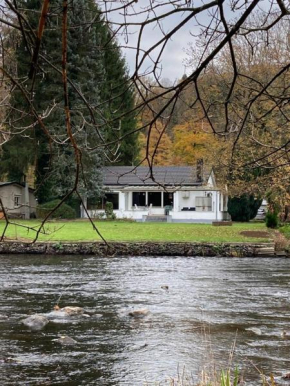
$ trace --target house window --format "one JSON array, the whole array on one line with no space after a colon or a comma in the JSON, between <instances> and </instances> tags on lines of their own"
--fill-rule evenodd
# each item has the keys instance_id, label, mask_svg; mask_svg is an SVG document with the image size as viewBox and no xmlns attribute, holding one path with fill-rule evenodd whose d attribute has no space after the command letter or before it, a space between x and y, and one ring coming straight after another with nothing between
<instances>
[{"instance_id":1,"label":"house window","mask_svg":"<svg viewBox=\"0 0 290 386\"><path fill-rule=\"evenodd\" d=\"M98 197L91 197L87 199L87 209L89 210L93 210L104 209L102 199L101 199Z\"/></svg>"},{"instance_id":2,"label":"house window","mask_svg":"<svg viewBox=\"0 0 290 386\"><path fill-rule=\"evenodd\" d=\"M133 192L133 203L132 201L133 206L146 206L146 192Z\"/></svg>"},{"instance_id":3,"label":"house window","mask_svg":"<svg viewBox=\"0 0 290 386\"><path fill-rule=\"evenodd\" d=\"M153 207L161 207L162 205L161 206L162 201L161 200L162 192L148 192L148 204L150 207L151 203Z\"/></svg>"},{"instance_id":4,"label":"house window","mask_svg":"<svg viewBox=\"0 0 290 386\"><path fill-rule=\"evenodd\" d=\"M106 202L111 202L113 205L113 209L119 209L119 193L105 193L107 194L103 197L102 198L98 197L94 197L88 198L87 203L87 209L90 210L104 210Z\"/></svg>"},{"instance_id":5,"label":"house window","mask_svg":"<svg viewBox=\"0 0 290 386\"><path fill-rule=\"evenodd\" d=\"M114 210L118 210L119 208L119 193L106 193L104 202L106 203L107 202L111 202L113 204L113 208Z\"/></svg>"},{"instance_id":6,"label":"house window","mask_svg":"<svg viewBox=\"0 0 290 386\"><path fill-rule=\"evenodd\" d=\"M15 195L14 198L14 208L18 208L21 204L21 196L19 195Z\"/></svg>"},{"instance_id":7,"label":"house window","mask_svg":"<svg viewBox=\"0 0 290 386\"><path fill-rule=\"evenodd\" d=\"M174 201L174 197L173 199L174 196L173 193L164 192L164 206L173 206Z\"/></svg>"}]
</instances>

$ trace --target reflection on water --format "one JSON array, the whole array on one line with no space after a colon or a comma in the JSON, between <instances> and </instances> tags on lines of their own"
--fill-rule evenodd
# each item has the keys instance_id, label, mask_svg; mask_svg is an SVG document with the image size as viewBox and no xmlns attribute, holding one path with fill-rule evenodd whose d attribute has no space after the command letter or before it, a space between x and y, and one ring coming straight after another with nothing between
<instances>
[{"instance_id":1,"label":"reflection on water","mask_svg":"<svg viewBox=\"0 0 290 386\"><path fill-rule=\"evenodd\" d=\"M1 348L0 357L1 385L124 385L135 386L176 376L178 369L184 367L196 376L205 365L214 364L219 368L226 368L231 347L236 337L236 346L233 363L245 371L245 379L249 385L258 384L259 377L253 365L268 374L272 371L278 378L284 373L290 371L290 278L289 261L285 259L167 258L151 258L145 257L121 258L19 256L0 256L1 270L0 275L1 301L0 320ZM50 323L40 332L31 332L19 322L29 314L50 312L60 296L60 306L71 305L83 306L92 317ZM135 320L128 316L129 311L146 307L151 313L143 319ZM78 342L73 346L62 346L54 340L61 335L68 335ZM280 336L288 329L289 336Z\"/></svg>"}]
</instances>

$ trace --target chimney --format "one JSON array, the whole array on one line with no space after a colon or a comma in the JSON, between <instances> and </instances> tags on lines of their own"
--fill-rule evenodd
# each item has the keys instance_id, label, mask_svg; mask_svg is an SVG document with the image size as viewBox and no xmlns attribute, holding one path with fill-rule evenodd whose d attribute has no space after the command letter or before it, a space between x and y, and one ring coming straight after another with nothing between
<instances>
[{"instance_id":1,"label":"chimney","mask_svg":"<svg viewBox=\"0 0 290 386\"><path fill-rule=\"evenodd\" d=\"M197 162L196 168L196 172L197 182L202 184L203 182L203 159L198 159Z\"/></svg>"}]
</instances>

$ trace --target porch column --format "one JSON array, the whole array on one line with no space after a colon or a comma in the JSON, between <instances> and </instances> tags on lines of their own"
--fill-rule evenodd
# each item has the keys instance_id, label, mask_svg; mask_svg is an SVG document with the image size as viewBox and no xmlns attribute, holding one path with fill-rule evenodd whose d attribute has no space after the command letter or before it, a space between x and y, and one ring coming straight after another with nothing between
<instances>
[{"instance_id":1,"label":"porch column","mask_svg":"<svg viewBox=\"0 0 290 386\"><path fill-rule=\"evenodd\" d=\"M128 210L131 210L133 207L133 194L130 190L130 192L128 192Z\"/></svg>"},{"instance_id":2,"label":"porch column","mask_svg":"<svg viewBox=\"0 0 290 386\"><path fill-rule=\"evenodd\" d=\"M163 209L164 205L164 191L161 191L161 206Z\"/></svg>"},{"instance_id":3,"label":"porch column","mask_svg":"<svg viewBox=\"0 0 290 386\"><path fill-rule=\"evenodd\" d=\"M219 194L220 200L220 204L219 208L221 209L219 209L222 213L224 209L224 198L223 193L220 192Z\"/></svg>"},{"instance_id":4,"label":"porch column","mask_svg":"<svg viewBox=\"0 0 290 386\"><path fill-rule=\"evenodd\" d=\"M129 192L125 192L124 194L125 198L125 210L126 212L129 208Z\"/></svg>"},{"instance_id":5,"label":"porch column","mask_svg":"<svg viewBox=\"0 0 290 386\"><path fill-rule=\"evenodd\" d=\"M120 192L116 192L119 193L119 210L123 210L121 211L125 210L125 197L126 193Z\"/></svg>"},{"instance_id":6,"label":"porch column","mask_svg":"<svg viewBox=\"0 0 290 386\"><path fill-rule=\"evenodd\" d=\"M220 205L219 199L220 201L220 195L218 191L215 191L216 203L215 214L216 212L216 220L218 220L219 219Z\"/></svg>"},{"instance_id":7,"label":"porch column","mask_svg":"<svg viewBox=\"0 0 290 386\"><path fill-rule=\"evenodd\" d=\"M179 192L177 191L173 193L173 208L174 212L178 212L179 210Z\"/></svg>"}]
</instances>

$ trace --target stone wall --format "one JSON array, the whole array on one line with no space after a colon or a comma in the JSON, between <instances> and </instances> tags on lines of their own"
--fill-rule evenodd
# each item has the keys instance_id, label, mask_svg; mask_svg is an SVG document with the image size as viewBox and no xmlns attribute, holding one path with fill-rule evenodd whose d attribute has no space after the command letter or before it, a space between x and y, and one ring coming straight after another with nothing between
<instances>
[{"instance_id":1,"label":"stone wall","mask_svg":"<svg viewBox=\"0 0 290 386\"><path fill-rule=\"evenodd\" d=\"M193 256L191 257L200 256L211 257L215 256L230 257L236 257L275 256L275 251L274 244L268 243L220 243L222 244L204 243L176 242L113 242L108 245L98 242L92 243L42 243L0 242L0 254L32 254L55 255L85 255L108 256Z\"/></svg>"}]
</instances>

